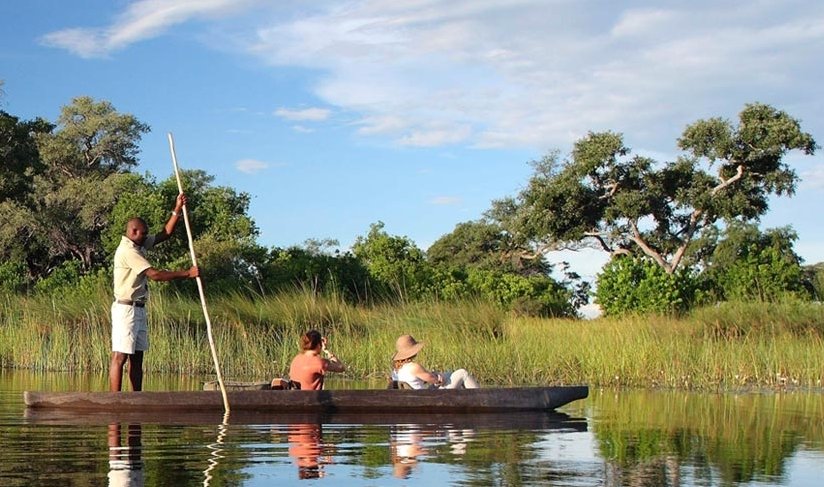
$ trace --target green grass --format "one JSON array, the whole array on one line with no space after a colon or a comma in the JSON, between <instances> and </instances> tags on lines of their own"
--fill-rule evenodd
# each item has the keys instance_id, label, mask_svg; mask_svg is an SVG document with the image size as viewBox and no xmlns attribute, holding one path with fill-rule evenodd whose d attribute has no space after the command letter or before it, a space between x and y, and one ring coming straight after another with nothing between
<instances>
[{"instance_id":1,"label":"green grass","mask_svg":"<svg viewBox=\"0 0 824 487\"><path fill-rule=\"evenodd\" d=\"M298 291L253 301L240 295L211 299L208 306L223 376L228 379L263 379L285 375L301 334L314 327L329 337L329 346L349 367L345 376L358 379L387 377L396 337L407 332L427 343L420 357L422 365L438 370L466 367L486 385L562 384L585 383L595 386L619 386L714 390L753 387L822 387L824 320L821 306L809 303L730 304L697 310L685 318L641 316L585 321L519 318L483 302L444 303L435 301L366 307L350 305L335 297ZM92 299L70 298L58 301L45 297L1 297L0 302L0 366L38 370L105 371L108 366L110 339L109 301L104 293ZM147 371L199 375L214 373L202 309L199 300L155 293L150 300L150 347L145 364Z\"/></svg>"}]
</instances>

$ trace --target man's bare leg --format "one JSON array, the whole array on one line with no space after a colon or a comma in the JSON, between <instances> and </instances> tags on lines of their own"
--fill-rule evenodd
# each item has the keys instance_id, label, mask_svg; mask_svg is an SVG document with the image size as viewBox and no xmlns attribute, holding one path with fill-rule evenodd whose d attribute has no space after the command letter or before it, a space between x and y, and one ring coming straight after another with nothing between
<instances>
[{"instance_id":1,"label":"man's bare leg","mask_svg":"<svg viewBox=\"0 0 824 487\"><path fill-rule=\"evenodd\" d=\"M129 355L121 352L112 352L109 373L109 383L111 392L121 392L123 367L126 362Z\"/></svg>"},{"instance_id":2,"label":"man's bare leg","mask_svg":"<svg viewBox=\"0 0 824 487\"><path fill-rule=\"evenodd\" d=\"M143 351L135 351L135 353L129 356L129 376L133 391L142 391L143 369Z\"/></svg>"}]
</instances>

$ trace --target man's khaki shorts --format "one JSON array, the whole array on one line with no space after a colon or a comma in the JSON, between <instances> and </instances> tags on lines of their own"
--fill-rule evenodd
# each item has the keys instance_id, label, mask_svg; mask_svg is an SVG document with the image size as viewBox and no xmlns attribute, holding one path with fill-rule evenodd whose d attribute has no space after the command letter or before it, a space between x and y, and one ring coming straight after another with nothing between
<instances>
[{"instance_id":1,"label":"man's khaki shorts","mask_svg":"<svg viewBox=\"0 0 824 487\"><path fill-rule=\"evenodd\" d=\"M147 311L145 307L138 307L114 302L111 309L112 313L112 351L128 354L133 354L137 351L144 351L149 349L148 330Z\"/></svg>"}]
</instances>

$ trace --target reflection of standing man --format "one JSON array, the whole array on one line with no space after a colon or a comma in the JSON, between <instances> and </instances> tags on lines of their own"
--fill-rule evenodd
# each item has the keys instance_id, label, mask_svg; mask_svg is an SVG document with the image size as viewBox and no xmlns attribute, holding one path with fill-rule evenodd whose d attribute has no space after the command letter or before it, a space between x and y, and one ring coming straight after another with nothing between
<instances>
[{"instance_id":1,"label":"reflection of standing man","mask_svg":"<svg viewBox=\"0 0 824 487\"><path fill-rule=\"evenodd\" d=\"M126 446L122 446L121 439L121 425L117 423L111 423L108 428L109 464L109 471L108 478L110 487L144 487L143 464L141 450L142 446L141 442L142 432L140 424L128 424Z\"/></svg>"},{"instance_id":2,"label":"reflection of standing man","mask_svg":"<svg viewBox=\"0 0 824 487\"><path fill-rule=\"evenodd\" d=\"M168 239L173 232L182 208L186 202L186 197L182 193L177 196L175 208L162 230L157 235L149 236L146 222L140 218L133 218L128 221L126 231L114 255L114 294L115 300L112 306L112 352L109 375L110 391L116 392L121 390L123 365L129 361L129 378L134 391L142 391L143 365L143 353L149 348L146 303L148 295L147 279L158 281L169 281L177 279L195 278L200 275L197 267L177 271L159 270L152 267L145 257L145 251Z\"/></svg>"}]
</instances>

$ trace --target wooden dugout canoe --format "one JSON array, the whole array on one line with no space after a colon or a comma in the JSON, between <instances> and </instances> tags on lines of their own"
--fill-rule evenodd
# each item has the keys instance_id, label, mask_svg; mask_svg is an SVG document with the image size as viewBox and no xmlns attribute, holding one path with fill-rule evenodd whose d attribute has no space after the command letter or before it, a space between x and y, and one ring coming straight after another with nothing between
<instances>
[{"instance_id":1,"label":"wooden dugout canoe","mask_svg":"<svg viewBox=\"0 0 824 487\"><path fill-rule=\"evenodd\" d=\"M484 388L479 389L429 390L387 390L383 389L302 391L298 390L236 390L227 392L229 405L232 411L363 413L487 413L514 411L550 411L576 400L586 398L588 394L588 386L560 386L552 387ZM27 408L57 409L79 411L163 411L198 412L223 410L222 395L217 391L123 392L42 392L26 391L23 396Z\"/></svg>"}]
</instances>

